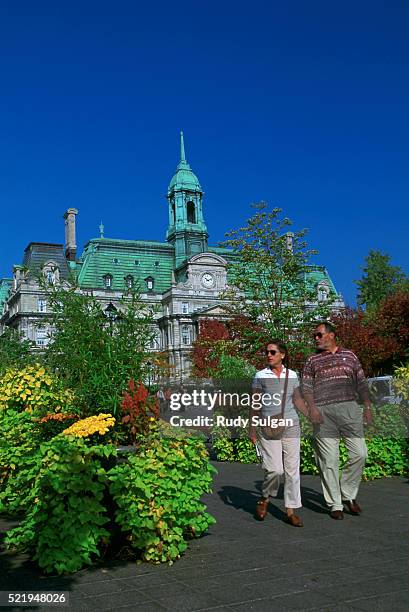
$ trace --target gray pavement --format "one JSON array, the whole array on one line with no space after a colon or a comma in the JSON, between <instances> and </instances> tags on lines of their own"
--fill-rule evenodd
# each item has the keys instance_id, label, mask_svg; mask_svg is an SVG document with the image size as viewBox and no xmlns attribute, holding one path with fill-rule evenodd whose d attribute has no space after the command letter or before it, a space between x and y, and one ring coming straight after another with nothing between
<instances>
[{"instance_id":1,"label":"gray pavement","mask_svg":"<svg viewBox=\"0 0 409 612\"><path fill-rule=\"evenodd\" d=\"M254 519L254 507L259 495L262 474L259 466L215 462L219 474L215 477L213 493L205 497L208 508L218 521L205 536L191 542L183 558L170 566L137 565L133 562L115 561L100 567L83 570L73 576L44 578L25 558L1 551L1 590L59 590L70 591L70 610L140 610L144 612L170 610L179 612L199 610L238 611L321 610L331 612L339 610L409 610L409 482L402 478L385 479L362 484L359 500L364 512L358 517L345 514L345 521L333 521L324 507L318 477L306 476L302 478L304 508L300 512L305 528L294 528L283 523L283 499L277 499L264 523ZM3 532L7 525L4 521L0 525Z\"/></svg>"}]
</instances>

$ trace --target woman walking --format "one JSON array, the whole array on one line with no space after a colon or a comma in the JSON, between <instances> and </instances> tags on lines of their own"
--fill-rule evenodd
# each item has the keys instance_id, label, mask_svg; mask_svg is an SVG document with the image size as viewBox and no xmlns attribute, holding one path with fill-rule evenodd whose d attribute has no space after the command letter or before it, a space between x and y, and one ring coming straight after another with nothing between
<instances>
[{"instance_id":1,"label":"woman walking","mask_svg":"<svg viewBox=\"0 0 409 612\"><path fill-rule=\"evenodd\" d=\"M296 372L287 367L288 350L282 342L274 340L266 344L266 368L257 372L253 381L253 399L259 394L261 410L251 409L249 437L257 445L261 453L264 472L264 479L262 487L262 496L257 503L256 516L263 521L267 513L269 497L276 497L282 476L284 476L284 497L286 513L283 521L295 527L303 527L301 519L295 514L295 509L302 507L300 489L300 428L298 415L295 408L307 415L308 411L298 390L299 382ZM287 423L280 427L274 427L278 416Z\"/></svg>"}]
</instances>

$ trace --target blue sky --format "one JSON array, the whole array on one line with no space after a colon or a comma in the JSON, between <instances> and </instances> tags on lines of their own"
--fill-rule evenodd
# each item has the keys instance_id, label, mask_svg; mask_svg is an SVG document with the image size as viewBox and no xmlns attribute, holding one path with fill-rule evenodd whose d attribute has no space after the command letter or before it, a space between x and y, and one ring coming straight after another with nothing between
<instances>
[{"instance_id":1,"label":"blue sky","mask_svg":"<svg viewBox=\"0 0 409 612\"><path fill-rule=\"evenodd\" d=\"M262 200L281 207L297 228L310 227L309 244L320 251L315 262L326 265L335 283L349 303L354 303L356 291L354 282L370 248L389 253L393 263L408 270L408 101L409 4L405 1L285 1L158 1L154 3L124 1L14 2L4 0L0 5L0 48L1 80L0 113L0 201L2 213L0 232L0 276L10 276L13 263L21 263L24 247L31 241L64 242L63 213L69 205L79 209L77 229L80 251L87 240L97 236L100 219L104 221L106 237L164 240L167 223L166 188L179 159L179 130L184 129L187 157L205 192L204 213L212 245L223 239L225 230L241 226L251 213L250 202Z\"/></svg>"}]
</instances>

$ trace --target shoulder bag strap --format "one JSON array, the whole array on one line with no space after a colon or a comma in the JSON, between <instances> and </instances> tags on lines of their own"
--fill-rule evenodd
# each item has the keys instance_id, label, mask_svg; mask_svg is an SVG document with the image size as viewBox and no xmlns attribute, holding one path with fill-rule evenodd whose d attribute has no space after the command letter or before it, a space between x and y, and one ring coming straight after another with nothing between
<instances>
[{"instance_id":1,"label":"shoulder bag strap","mask_svg":"<svg viewBox=\"0 0 409 612\"><path fill-rule=\"evenodd\" d=\"M289 372L288 368L286 368L285 381L284 386L284 390L282 398L281 407L281 417L282 419L284 414L286 401L288 386Z\"/></svg>"}]
</instances>

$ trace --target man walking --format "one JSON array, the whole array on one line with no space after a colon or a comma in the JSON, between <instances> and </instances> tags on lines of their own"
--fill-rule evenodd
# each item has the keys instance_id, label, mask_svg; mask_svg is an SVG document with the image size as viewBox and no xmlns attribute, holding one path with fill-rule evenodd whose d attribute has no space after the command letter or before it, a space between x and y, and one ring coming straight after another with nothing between
<instances>
[{"instance_id":1,"label":"man walking","mask_svg":"<svg viewBox=\"0 0 409 612\"><path fill-rule=\"evenodd\" d=\"M345 505L351 514L358 515L362 512L356 500L367 454L362 423L372 424L372 417L368 385L360 362L352 351L338 347L334 327L331 323L321 323L316 328L314 335L317 353L309 358L304 367L302 383L303 396L309 408L309 416L314 425L316 457L325 500L330 509L330 517L339 520L344 518L343 511ZM348 458L340 479L339 472L339 444L342 436L348 452ZM359 397L364 405L364 414L356 401Z\"/></svg>"}]
</instances>

